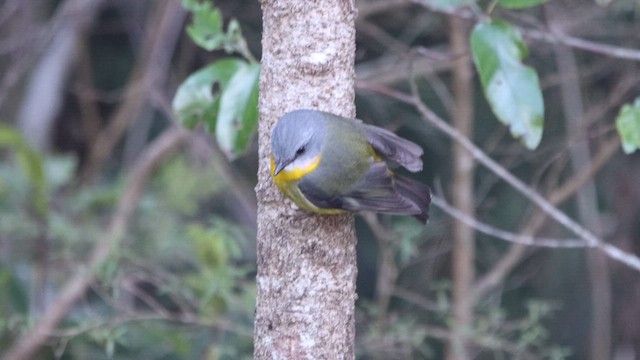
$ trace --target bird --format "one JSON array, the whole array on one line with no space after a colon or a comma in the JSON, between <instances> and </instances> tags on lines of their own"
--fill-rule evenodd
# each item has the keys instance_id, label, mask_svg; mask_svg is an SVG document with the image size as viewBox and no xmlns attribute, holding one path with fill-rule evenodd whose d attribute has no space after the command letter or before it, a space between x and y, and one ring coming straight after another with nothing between
<instances>
[{"instance_id":1,"label":"bird","mask_svg":"<svg viewBox=\"0 0 640 360\"><path fill-rule=\"evenodd\" d=\"M359 119L347 118L327 112L310 109L299 109L287 113L280 118L272 132L271 143L270 173L277 188L299 207L311 213L328 214L338 214L348 212L373 212L398 215L412 215L426 225L428 218L428 210L431 200L430 190L427 185L396 173L395 169L401 166L412 172L421 171L423 166L421 158L423 151L420 146L381 127L366 124Z\"/></svg>"}]
</instances>

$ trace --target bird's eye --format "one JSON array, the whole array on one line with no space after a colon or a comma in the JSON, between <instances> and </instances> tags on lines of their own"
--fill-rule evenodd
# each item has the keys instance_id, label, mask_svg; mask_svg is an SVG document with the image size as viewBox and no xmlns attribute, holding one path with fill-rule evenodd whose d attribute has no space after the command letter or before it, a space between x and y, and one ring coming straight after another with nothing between
<instances>
[{"instance_id":1,"label":"bird's eye","mask_svg":"<svg viewBox=\"0 0 640 360\"><path fill-rule=\"evenodd\" d=\"M297 157L298 156L302 154L306 151L306 147L305 146L301 146L303 147L298 148L296 152Z\"/></svg>"}]
</instances>

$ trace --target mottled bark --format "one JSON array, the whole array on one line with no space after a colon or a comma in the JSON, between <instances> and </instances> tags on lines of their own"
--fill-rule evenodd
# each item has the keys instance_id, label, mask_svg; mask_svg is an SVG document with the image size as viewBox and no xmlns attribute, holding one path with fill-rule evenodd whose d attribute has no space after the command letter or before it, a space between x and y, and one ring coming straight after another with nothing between
<instances>
[{"instance_id":1,"label":"mottled bark","mask_svg":"<svg viewBox=\"0 0 640 360\"><path fill-rule=\"evenodd\" d=\"M257 194L258 201L257 280L257 303L255 322L255 359L354 359L354 314L356 266L355 251L356 241L352 215L328 216L309 215L297 209L278 192L269 177L269 162L271 130L280 116L293 109L310 108L330 111L345 116L355 115L354 100L355 12L352 0L301 1L297 0L263 0L263 52L260 84L259 167Z\"/></svg>"}]
</instances>

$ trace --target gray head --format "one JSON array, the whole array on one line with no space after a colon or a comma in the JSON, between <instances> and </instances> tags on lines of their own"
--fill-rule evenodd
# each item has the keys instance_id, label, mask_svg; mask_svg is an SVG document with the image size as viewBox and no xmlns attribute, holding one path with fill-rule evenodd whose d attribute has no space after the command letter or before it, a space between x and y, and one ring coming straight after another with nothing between
<instances>
[{"instance_id":1,"label":"gray head","mask_svg":"<svg viewBox=\"0 0 640 360\"><path fill-rule=\"evenodd\" d=\"M309 110L303 109L290 112L281 117L273 131L271 140L272 152L276 165L275 175L287 166L295 162L302 164L309 162L320 153L325 136L326 131L324 118L322 113L314 110Z\"/></svg>"}]
</instances>

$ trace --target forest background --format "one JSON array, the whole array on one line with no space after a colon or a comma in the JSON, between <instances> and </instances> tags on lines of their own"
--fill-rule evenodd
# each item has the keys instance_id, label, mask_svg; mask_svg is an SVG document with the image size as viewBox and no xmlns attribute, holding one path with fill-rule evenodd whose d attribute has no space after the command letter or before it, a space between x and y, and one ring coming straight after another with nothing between
<instances>
[{"instance_id":1,"label":"forest background","mask_svg":"<svg viewBox=\"0 0 640 360\"><path fill-rule=\"evenodd\" d=\"M640 5L637 1L511 0L488 2L456 1L356 0L356 106L359 119L392 130L424 147L425 170L415 177L429 184L436 194L427 227L410 218L365 215L356 219L358 262L355 352L360 359L437 359L452 354L449 345L461 341L467 358L632 359L640 356L640 160L634 151L640 144ZM207 7L206 2L167 0L5 0L0 3L0 311L0 357L31 345L37 359L233 359L252 357L256 261L257 86L263 21L259 2L226 0ZM496 55L490 66L511 68L504 80L519 95L507 101L507 107L536 106L538 92L545 104L539 115L500 117L500 103L484 79L483 54ZM576 227L539 201L556 206Z\"/></svg>"}]
</instances>

